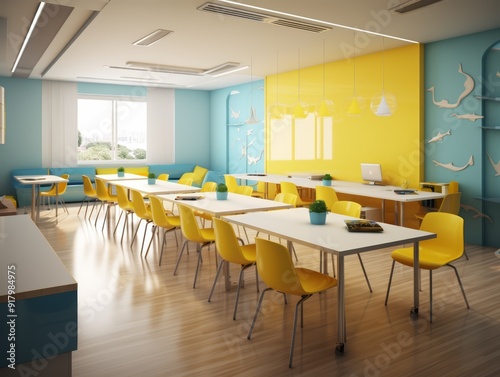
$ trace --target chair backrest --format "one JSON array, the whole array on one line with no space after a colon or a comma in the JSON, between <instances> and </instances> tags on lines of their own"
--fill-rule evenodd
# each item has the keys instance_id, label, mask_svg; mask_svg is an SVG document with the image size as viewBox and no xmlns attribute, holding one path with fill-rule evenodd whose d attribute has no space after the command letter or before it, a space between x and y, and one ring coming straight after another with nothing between
<instances>
[{"instance_id":1,"label":"chair backrest","mask_svg":"<svg viewBox=\"0 0 500 377\"><path fill-rule=\"evenodd\" d=\"M459 192L459 185L457 181L450 181L449 184L448 189L448 193L455 193Z\"/></svg>"},{"instance_id":2,"label":"chair backrest","mask_svg":"<svg viewBox=\"0 0 500 377\"><path fill-rule=\"evenodd\" d=\"M332 204L331 212L344 215L353 217L360 218L361 214L361 210L362 208L361 204L351 201L337 201Z\"/></svg>"},{"instance_id":3,"label":"chair backrest","mask_svg":"<svg viewBox=\"0 0 500 377\"><path fill-rule=\"evenodd\" d=\"M437 237L433 239L422 241L420 243L421 250L427 249L438 250L440 257L443 255L448 255L451 260L457 259L463 255L464 249L464 220L459 216L454 214L443 212L429 212L424 217L420 226L420 230L436 233Z\"/></svg>"},{"instance_id":4,"label":"chair backrest","mask_svg":"<svg viewBox=\"0 0 500 377\"><path fill-rule=\"evenodd\" d=\"M251 186L245 186L241 185L236 187L235 193L248 196L251 196L253 192L253 187Z\"/></svg>"},{"instance_id":5,"label":"chair backrest","mask_svg":"<svg viewBox=\"0 0 500 377\"><path fill-rule=\"evenodd\" d=\"M192 209L182 204L177 205L179 211L181 228L182 233L185 238L190 241L194 242L203 243L207 241L202 235L199 229L198 223Z\"/></svg>"},{"instance_id":6,"label":"chair backrest","mask_svg":"<svg viewBox=\"0 0 500 377\"><path fill-rule=\"evenodd\" d=\"M438 210L438 212L444 212L453 214L458 215L460 208L461 194L460 192L457 192L453 193L449 193L444 197L440 206Z\"/></svg>"},{"instance_id":7,"label":"chair backrest","mask_svg":"<svg viewBox=\"0 0 500 377\"><path fill-rule=\"evenodd\" d=\"M213 218L214 231L216 247L217 251L224 260L232 263L244 265L250 263L244 256L241 250L236 234L232 225L226 221L218 218Z\"/></svg>"},{"instance_id":8,"label":"chair backrest","mask_svg":"<svg viewBox=\"0 0 500 377\"><path fill-rule=\"evenodd\" d=\"M287 294L300 295L306 294L299 279L288 250L285 246L279 243L261 238L256 237L256 262L259 275L268 287L272 288L277 291Z\"/></svg>"},{"instance_id":9,"label":"chair backrest","mask_svg":"<svg viewBox=\"0 0 500 377\"><path fill-rule=\"evenodd\" d=\"M89 177L85 175L82 175L83 185L84 194L88 196L96 196L97 194L95 189Z\"/></svg>"},{"instance_id":10,"label":"chair backrest","mask_svg":"<svg viewBox=\"0 0 500 377\"><path fill-rule=\"evenodd\" d=\"M142 195L139 191L135 190L131 190L130 189L132 205L133 203L134 212L139 218L147 220L151 220L152 218L151 213L146 207L144 199Z\"/></svg>"},{"instance_id":11,"label":"chair backrest","mask_svg":"<svg viewBox=\"0 0 500 377\"><path fill-rule=\"evenodd\" d=\"M162 200L154 196L149 197L151 209L151 214L153 223L158 226L167 229L176 227L169 221L167 214L166 215Z\"/></svg>"},{"instance_id":12,"label":"chair backrest","mask_svg":"<svg viewBox=\"0 0 500 377\"><path fill-rule=\"evenodd\" d=\"M331 186L316 186L316 200L324 200L329 211L331 211L331 210L333 203L338 201L339 200L335 191Z\"/></svg>"},{"instance_id":13,"label":"chair backrest","mask_svg":"<svg viewBox=\"0 0 500 377\"><path fill-rule=\"evenodd\" d=\"M238 185L237 179L233 176L225 174L224 177L225 183L228 188L228 192L236 192Z\"/></svg>"},{"instance_id":14,"label":"chair backrest","mask_svg":"<svg viewBox=\"0 0 500 377\"><path fill-rule=\"evenodd\" d=\"M217 187L217 183L216 182L206 181L201 188L200 192L215 192Z\"/></svg>"},{"instance_id":15,"label":"chair backrest","mask_svg":"<svg viewBox=\"0 0 500 377\"><path fill-rule=\"evenodd\" d=\"M297 195L289 193L285 193L281 192L277 194L274 199L275 201L284 203L292 205L295 207L296 206L297 196Z\"/></svg>"},{"instance_id":16,"label":"chair backrest","mask_svg":"<svg viewBox=\"0 0 500 377\"><path fill-rule=\"evenodd\" d=\"M104 181L98 178L95 179L96 187L96 193L99 200L104 201L108 201L110 200L110 196L106 185Z\"/></svg>"},{"instance_id":17,"label":"chair backrest","mask_svg":"<svg viewBox=\"0 0 500 377\"><path fill-rule=\"evenodd\" d=\"M280 181L281 192L285 193L289 193L293 194L297 196L296 205L297 206L302 206L305 204L304 203L300 197L297 187L294 183L290 182L282 181L281 183Z\"/></svg>"},{"instance_id":18,"label":"chair backrest","mask_svg":"<svg viewBox=\"0 0 500 377\"><path fill-rule=\"evenodd\" d=\"M130 210L131 206L133 209L133 204L129 199L127 194L127 190L122 186L118 185L116 185L116 191L118 203L119 207L124 210Z\"/></svg>"},{"instance_id":19,"label":"chair backrest","mask_svg":"<svg viewBox=\"0 0 500 377\"><path fill-rule=\"evenodd\" d=\"M168 181L169 177L169 174L165 173L162 173L158 175L157 179L160 180Z\"/></svg>"},{"instance_id":20,"label":"chair backrest","mask_svg":"<svg viewBox=\"0 0 500 377\"><path fill-rule=\"evenodd\" d=\"M58 195L61 195L65 193L67 188L68 182L66 181L64 182L62 182L58 183L58 191L57 189ZM61 178L68 180L69 178L69 174L63 174L62 173Z\"/></svg>"},{"instance_id":21,"label":"chair backrest","mask_svg":"<svg viewBox=\"0 0 500 377\"><path fill-rule=\"evenodd\" d=\"M178 181L177 183L180 184L191 186L193 182L193 178L191 177L181 177Z\"/></svg>"}]
</instances>

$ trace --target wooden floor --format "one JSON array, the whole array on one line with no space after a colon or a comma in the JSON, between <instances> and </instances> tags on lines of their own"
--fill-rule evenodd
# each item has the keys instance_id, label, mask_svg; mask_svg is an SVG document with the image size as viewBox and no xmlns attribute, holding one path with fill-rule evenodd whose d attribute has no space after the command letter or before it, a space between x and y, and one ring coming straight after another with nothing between
<instances>
[{"instance_id":1,"label":"wooden floor","mask_svg":"<svg viewBox=\"0 0 500 377\"><path fill-rule=\"evenodd\" d=\"M70 215L62 214L55 222L52 211L44 211L39 227L78 283L79 309L79 330L78 349L73 355L73 377L148 376L337 376L341 377L380 376L500 376L500 259L492 248L467 246L468 260L463 258L455 263L461 276L471 307L467 310L452 269L444 268L434 272L434 322L429 324L428 272L423 273L420 312L418 320L410 320L409 311L412 301L412 269L400 265L396 269L388 307L384 303L391 262L388 248L362 255L374 292L369 293L357 257L346 257L346 299L347 341L344 355L335 355L337 317L336 310L337 293L335 289L312 297L304 305L304 329L298 328L293 369L287 368L293 316L296 299L292 297L285 306L281 294L269 293L251 340L246 338L258 297L253 269L246 272L237 319L232 320L235 291L225 292L221 278L210 304L207 299L215 273L214 249L204 252L204 260L196 290L192 286L197 259L194 245L181 262L177 276L173 272L178 250L173 232L167 236L167 247L160 267L157 244L146 260L139 251L144 227L139 230L139 240L130 248L131 231L127 230L121 243L121 228L113 235L115 213L102 231L102 215L96 225L77 213L78 206L70 206ZM296 245L298 265L318 269L319 252ZM232 266L233 280L237 277L238 267Z\"/></svg>"}]
</instances>

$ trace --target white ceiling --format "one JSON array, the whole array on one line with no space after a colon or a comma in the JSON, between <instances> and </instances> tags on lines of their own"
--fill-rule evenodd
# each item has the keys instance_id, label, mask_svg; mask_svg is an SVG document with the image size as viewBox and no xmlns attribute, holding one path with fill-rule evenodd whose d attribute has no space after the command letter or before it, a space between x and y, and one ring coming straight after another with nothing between
<instances>
[{"instance_id":1,"label":"white ceiling","mask_svg":"<svg viewBox=\"0 0 500 377\"><path fill-rule=\"evenodd\" d=\"M42 79L152 85L209 90L243 83L272 74L292 70L352 56L355 31L338 27L321 33L316 33L201 11L196 9L209 0L49 0L54 4L60 4L64 7L47 6L15 74L11 70L26 32L39 4L39 0L0 0L0 76L28 77ZM394 13L388 9L407 0L247 0L238 2L322 21L376 32L422 43L426 43L500 27L499 0L443 0L435 4L403 14ZM230 61L252 68L217 78L208 75L194 76L130 70L125 68L128 61L208 69ZM356 33L356 46L358 55L404 45L409 42ZM131 43L157 29L166 29L174 32L150 47L135 46ZM66 20L65 9L69 15Z\"/></svg>"}]
</instances>

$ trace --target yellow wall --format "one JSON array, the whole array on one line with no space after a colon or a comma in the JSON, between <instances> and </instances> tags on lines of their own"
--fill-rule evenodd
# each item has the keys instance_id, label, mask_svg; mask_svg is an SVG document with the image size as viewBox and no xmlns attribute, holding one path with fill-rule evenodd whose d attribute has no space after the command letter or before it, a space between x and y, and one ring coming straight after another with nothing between
<instances>
[{"instance_id":1,"label":"yellow wall","mask_svg":"<svg viewBox=\"0 0 500 377\"><path fill-rule=\"evenodd\" d=\"M310 112L314 111L313 104L317 104L322 100L324 90L327 98L334 100L335 111L333 118L333 136L331 142L333 154L332 159L316 158L299 160L292 154L291 159L273 160L272 145L269 141L269 134L279 138L287 127L291 128L291 150L295 151L297 140L293 137L295 130L293 121L271 123L269 117L266 123L266 134L268 138L266 158L266 171L270 173L311 172L330 172L337 180L361 181L360 162L381 163L384 181L390 185L401 185L404 179L409 182L409 187L417 188L423 174L421 170L423 158L422 153L423 131L421 107L423 74L422 70L423 50L420 45L411 45L406 47L390 50L375 54L356 57L355 64L356 68L355 75L357 95L365 98L365 110L360 116L348 116L346 112L353 92L354 74L354 59L326 63L318 66L302 68L299 70L266 77L266 109L277 102L290 106L296 103L299 97L299 72L300 74L300 100L310 105ZM370 102L373 97L381 94L383 80L386 91L391 93L397 98L397 110L391 117L376 117L370 110ZM384 81L382 77L382 60L384 64ZM321 118L316 118L316 124L321 124ZM311 133L316 129L313 125ZM321 135L317 134L317 138L321 139Z\"/></svg>"}]
</instances>

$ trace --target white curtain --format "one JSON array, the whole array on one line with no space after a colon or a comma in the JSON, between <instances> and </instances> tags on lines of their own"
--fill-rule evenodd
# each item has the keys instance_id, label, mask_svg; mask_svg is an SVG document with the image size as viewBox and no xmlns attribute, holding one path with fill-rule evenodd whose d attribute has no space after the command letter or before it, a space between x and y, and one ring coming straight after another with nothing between
<instances>
[{"instance_id":1,"label":"white curtain","mask_svg":"<svg viewBox=\"0 0 500 377\"><path fill-rule=\"evenodd\" d=\"M147 95L147 119L148 127L147 131L148 135L147 148L147 158L148 164L168 164L175 163L175 94L173 89L152 88L148 88Z\"/></svg>"},{"instance_id":2,"label":"white curtain","mask_svg":"<svg viewBox=\"0 0 500 377\"><path fill-rule=\"evenodd\" d=\"M49 81L42 81L42 166L47 167L73 167L77 165L77 141L78 137L77 128L77 84L69 82Z\"/></svg>"}]
</instances>

